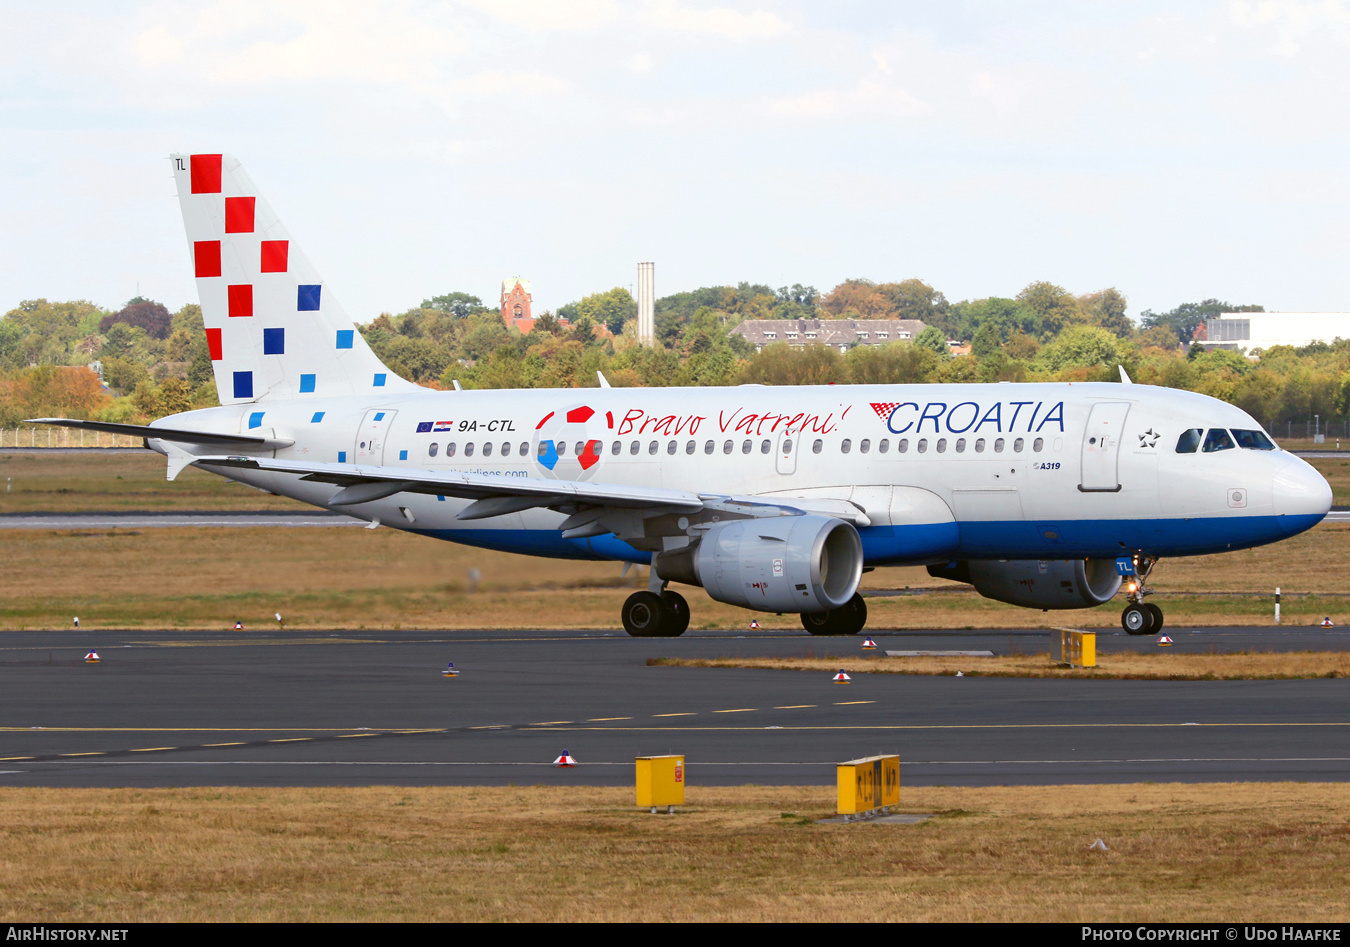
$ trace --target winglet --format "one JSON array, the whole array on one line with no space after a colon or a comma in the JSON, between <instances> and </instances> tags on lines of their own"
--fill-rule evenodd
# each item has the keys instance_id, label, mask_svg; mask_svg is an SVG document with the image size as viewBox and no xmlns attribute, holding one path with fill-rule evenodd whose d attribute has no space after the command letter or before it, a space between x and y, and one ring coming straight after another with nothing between
<instances>
[{"instance_id":1,"label":"winglet","mask_svg":"<svg viewBox=\"0 0 1350 947\"><path fill-rule=\"evenodd\" d=\"M1132 384L1132 381L1123 366L1124 365L1118 365L1121 381L1124 384Z\"/></svg>"}]
</instances>

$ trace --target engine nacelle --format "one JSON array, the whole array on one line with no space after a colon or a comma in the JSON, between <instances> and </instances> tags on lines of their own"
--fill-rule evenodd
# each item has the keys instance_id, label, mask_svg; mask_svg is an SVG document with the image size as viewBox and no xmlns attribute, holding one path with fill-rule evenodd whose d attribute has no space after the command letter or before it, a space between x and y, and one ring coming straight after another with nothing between
<instances>
[{"instance_id":1,"label":"engine nacelle","mask_svg":"<svg viewBox=\"0 0 1350 947\"><path fill-rule=\"evenodd\" d=\"M828 611L842 606L854 596L862 575L863 555L861 540L854 526L836 518L815 514L738 520L715 525L694 545L657 554L652 561L660 578L702 586L714 600L756 610L795 613Z\"/></svg>"},{"instance_id":2,"label":"engine nacelle","mask_svg":"<svg viewBox=\"0 0 1350 947\"><path fill-rule=\"evenodd\" d=\"M928 566L929 575L970 583L982 596L1019 606L1044 609L1069 609L1096 606L1109 601L1121 587L1122 580L1112 560L1091 559L1087 560L1048 560L962 561L952 565Z\"/></svg>"}]
</instances>

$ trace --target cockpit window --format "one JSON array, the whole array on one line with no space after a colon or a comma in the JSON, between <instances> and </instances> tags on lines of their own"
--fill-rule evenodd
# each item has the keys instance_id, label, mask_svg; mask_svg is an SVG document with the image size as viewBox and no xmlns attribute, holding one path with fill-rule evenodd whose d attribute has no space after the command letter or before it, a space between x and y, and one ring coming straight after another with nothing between
<instances>
[{"instance_id":1,"label":"cockpit window","mask_svg":"<svg viewBox=\"0 0 1350 947\"><path fill-rule=\"evenodd\" d=\"M1206 453L1215 452L1234 448L1235 446L1232 439L1227 431L1223 429L1210 429L1207 433L1202 449Z\"/></svg>"},{"instance_id":2,"label":"cockpit window","mask_svg":"<svg viewBox=\"0 0 1350 947\"><path fill-rule=\"evenodd\" d=\"M1201 441L1202 429L1191 429L1183 432L1179 438L1176 447L1176 453L1192 453L1196 452Z\"/></svg>"},{"instance_id":3,"label":"cockpit window","mask_svg":"<svg viewBox=\"0 0 1350 947\"><path fill-rule=\"evenodd\" d=\"M1246 449L1261 450L1273 450L1277 447L1262 430L1246 430L1232 429L1231 432L1239 447Z\"/></svg>"}]
</instances>

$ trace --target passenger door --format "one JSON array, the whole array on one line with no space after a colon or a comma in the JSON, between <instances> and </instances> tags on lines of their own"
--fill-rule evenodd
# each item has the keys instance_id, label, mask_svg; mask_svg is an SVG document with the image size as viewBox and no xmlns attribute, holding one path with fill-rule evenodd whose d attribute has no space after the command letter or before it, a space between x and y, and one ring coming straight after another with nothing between
<instances>
[{"instance_id":1,"label":"passenger door","mask_svg":"<svg viewBox=\"0 0 1350 947\"><path fill-rule=\"evenodd\" d=\"M360 464L383 465L385 443L391 423L397 412L389 409L372 409L366 412L356 437L353 453L354 462Z\"/></svg>"},{"instance_id":2,"label":"passenger door","mask_svg":"<svg viewBox=\"0 0 1350 947\"><path fill-rule=\"evenodd\" d=\"M1131 405L1127 402L1102 402L1094 405L1085 430L1081 456L1081 479L1079 490L1083 492L1118 492L1121 488L1118 477L1118 459L1125 421Z\"/></svg>"}]
</instances>

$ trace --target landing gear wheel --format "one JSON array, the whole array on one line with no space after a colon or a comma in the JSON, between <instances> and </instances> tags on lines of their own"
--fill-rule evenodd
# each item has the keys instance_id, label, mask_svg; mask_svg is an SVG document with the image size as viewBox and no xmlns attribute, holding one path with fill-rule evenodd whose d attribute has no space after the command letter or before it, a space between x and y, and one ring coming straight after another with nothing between
<instances>
[{"instance_id":1,"label":"landing gear wheel","mask_svg":"<svg viewBox=\"0 0 1350 947\"><path fill-rule=\"evenodd\" d=\"M1151 633L1156 635L1163 629L1164 623L1164 618L1163 613L1160 607L1151 603L1145 603L1143 607L1149 611L1153 619Z\"/></svg>"},{"instance_id":2,"label":"landing gear wheel","mask_svg":"<svg viewBox=\"0 0 1350 947\"><path fill-rule=\"evenodd\" d=\"M867 617L867 607L860 594L856 594L840 608L821 613L802 613L800 617L802 625L810 634L820 636L834 636L853 635L861 631L865 625Z\"/></svg>"},{"instance_id":3,"label":"landing gear wheel","mask_svg":"<svg viewBox=\"0 0 1350 947\"><path fill-rule=\"evenodd\" d=\"M686 599L679 593L670 590L666 590L660 593L660 597L667 609L667 619L666 624L659 635L666 637L677 637L683 634L687 628L690 620L690 610Z\"/></svg>"},{"instance_id":4,"label":"landing gear wheel","mask_svg":"<svg viewBox=\"0 0 1350 947\"><path fill-rule=\"evenodd\" d=\"M1122 627L1128 634L1136 636L1148 635L1154 632L1154 616L1149 608L1141 604L1131 604L1123 610L1121 620Z\"/></svg>"},{"instance_id":5,"label":"landing gear wheel","mask_svg":"<svg viewBox=\"0 0 1350 947\"><path fill-rule=\"evenodd\" d=\"M649 591L639 591L629 596L622 607L622 621L627 634L636 637L654 637L661 636L670 622L670 610L658 595Z\"/></svg>"}]
</instances>

